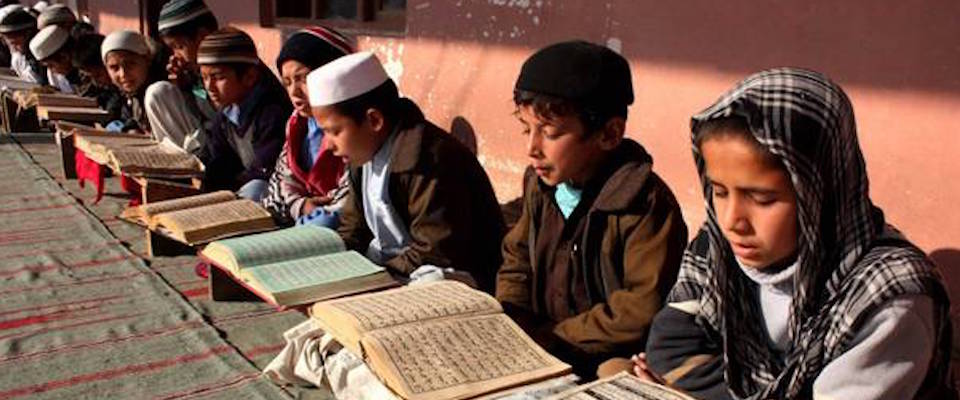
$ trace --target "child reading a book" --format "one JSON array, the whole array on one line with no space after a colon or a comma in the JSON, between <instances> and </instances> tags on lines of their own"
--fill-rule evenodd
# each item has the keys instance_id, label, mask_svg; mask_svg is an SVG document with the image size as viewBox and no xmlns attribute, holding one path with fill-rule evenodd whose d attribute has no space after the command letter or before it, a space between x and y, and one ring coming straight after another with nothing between
<instances>
[{"instance_id":1,"label":"child reading a book","mask_svg":"<svg viewBox=\"0 0 960 400\"><path fill-rule=\"evenodd\" d=\"M10 51L11 55L10 67L15 71L20 78L25 80L43 85L47 84L46 70L34 57L30 51L28 45L33 36L37 33L36 18L23 7L18 5L10 5L3 8L5 13L0 20L0 34Z\"/></svg>"},{"instance_id":2,"label":"child reading a book","mask_svg":"<svg viewBox=\"0 0 960 400\"><path fill-rule=\"evenodd\" d=\"M224 189L236 191L242 197L256 201L260 200L275 166L284 142L284 124L292 109L291 103L282 86L273 74L260 60L253 40L245 33L229 26L209 35L200 44L197 57L203 82L210 99L220 110L207 137L206 144L199 156L205 165L204 188L208 191Z\"/></svg>"},{"instance_id":3,"label":"child reading a book","mask_svg":"<svg viewBox=\"0 0 960 400\"><path fill-rule=\"evenodd\" d=\"M634 101L628 61L608 48L581 41L557 43L539 50L524 63L514 89L515 113L522 127L530 165L525 172L522 216L503 241L504 262L497 277L497 296L507 311L547 350L570 363L581 377L594 376L597 364L615 354L630 354L628 350L644 344L649 325L674 281L688 233L672 191L652 169L652 158L640 144L624 136L628 105Z\"/></svg>"},{"instance_id":4,"label":"child reading a book","mask_svg":"<svg viewBox=\"0 0 960 400\"><path fill-rule=\"evenodd\" d=\"M201 41L209 34L218 30L218 21L202 0L171 0L163 5L158 20L158 28L161 40L172 52L166 64L167 80L162 80L152 85L147 89L145 100L148 115L155 139L159 141L167 141L191 153L199 153L204 144L205 136L217 114L215 107L210 101L201 81L197 53Z\"/></svg>"},{"instance_id":5,"label":"child reading a book","mask_svg":"<svg viewBox=\"0 0 960 400\"><path fill-rule=\"evenodd\" d=\"M95 98L100 108L107 111L110 116L109 121L120 119L120 113L124 103L123 97L116 86L114 86L101 58L100 49L105 36L98 34L84 34L77 37L74 46L72 64L82 77L81 84L78 88L78 94L85 97Z\"/></svg>"},{"instance_id":6,"label":"child reading a book","mask_svg":"<svg viewBox=\"0 0 960 400\"><path fill-rule=\"evenodd\" d=\"M106 36L101 46L101 54L104 64L111 79L123 96L123 101L120 112L120 119L108 123L107 129L125 132L132 131L146 133L150 131L150 127L144 107L144 94L146 87L157 79L150 72L150 66L151 54L144 37L138 33L131 31L116 31Z\"/></svg>"},{"instance_id":7,"label":"child reading a book","mask_svg":"<svg viewBox=\"0 0 960 400\"><path fill-rule=\"evenodd\" d=\"M480 289L490 292L500 257L498 250L504 227L503 219L491 185L485 173L472 153L444 130L428 122L413 101L399 97L397 88L373 53L363 52L341 57L311 72L307 78L308 94L313 116L330 141L329 145L334 155L345 158L349 162L350 192L342 207L339 231L348 247L365 254L373 261L405 276L426 265L469 273Z\"/></svg>"},{"instance_id":8,"label":"child reading a book","mask_svg":"<svg viewBox=\"0 0 960 400\"><path fill-rule=\"evenodd\" d=\"M279 221L303 223L313 223L335 228L339 221L336 215L348 190L343 161L340 157L334 155L327 138L312 116L306 89L306 76L313 70L339 57L354 52L353 46L347 38L330 28L317 26L297 31L287 40L277 57L277 68L281 73L282 81L294 106L293 114L287 122L286 140L262 203Z\"/></svg>"},{"instance_id":9,"label":"child reading a book","mask_svg":"<svg viewBox=\"0 0 960 400\"><path fill-rule=\"evenodd\" d=\"M41 30L32 38L29 44L30 49L35 58L46 68L48 83L62 93L75 94L82 83L80 74L73 66L72 61L73 57L74 39L70 36L70 32L56 25L51 25Z\"/></svg>"},{"instance_id":10,"label":"child reading a book","mask_svg":"<svg viewBox=\"0 0 960 400\"><path fill-rule=\"evenodd\" d=\"M662 375L668 383L703 398L810 399L955 399L948 371L951 342L947 294L929 258L884 220L883 213L870 200L864 159L858 143L852 105L843 90L825 76L809 70L782 68L760 72L743 80L710 107L691 118L693 152L707 204L707 218L697 238L687 247L677 284L670 293L667 306L655 318L644 357L638 357L637 372L647 378Z\"/></svg>"}]
</instances>

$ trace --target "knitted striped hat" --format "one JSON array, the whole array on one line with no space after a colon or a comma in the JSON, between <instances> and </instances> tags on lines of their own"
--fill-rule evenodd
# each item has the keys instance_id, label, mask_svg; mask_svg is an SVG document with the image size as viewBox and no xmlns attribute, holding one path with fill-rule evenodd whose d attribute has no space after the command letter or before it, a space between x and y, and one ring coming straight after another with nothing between
<instances>
[{"instance_id":1,"label":"knitted striped hat","mask_svg":"<svg viewBox=\"0 0 960 400\"><path fill-rule=\"evenodd\" d=\"M231 27L226 27L208 35L201 41L197 53L197 64L203 65L232 63L259 64L260 60L257 53L257 48L251 37L241 30Z\"/></svg>"},{"instance_id":2,"label":"knitted striped hat","mask_svg":"<svg viewBox=\"0 0 960 400\"><path fill-rule=\"evenodd\" d=\"M10 33L17 32L33 28L36 28L36 18L32 15L23 7L19 7L12 10L0 20L0 33Z\"/></svg>"},{"instance_id":3,"label":"knitted striped hat","mask_svg":"<svg viewBox=\"0 0 960 400\"><path fill-rule=\"evenodd\" d=\"M311 70L319 67L341 56L355 52L355 47L350 39L333 29L320 26L314 26L294 32L284 44L279 53L276 62L278 72L282 69L282 64L290 59L302 63Z\"/></svg>"},{"instance_id":4,"label":"knitted striped hat","mask_svg":"<svg viewBox=\"0 0 960 400\"><path fill-rule=\"evenodd\" d=\"M52 25L41 30L30 40L29 45L30 50L38 61L42 61L50 57L62 48L70 36L70 33L65 29L56 25Z\"/></svg>"},{"instance_id":5,"label":"knitted striped hat","mask_svg":"<svg viewBox=\"0 0 960 400\"><path fill-rule=\"evenodd\" d=\"M105 37L101 46L101 56L105 64L107 56L111 51L122 50L145 56L149 56L149 49L143 36L136 32L130 31L114 31Z\"/></svg>"},{"instance_id":6,"label":"knitted striped hat","mask_svg":"<svg viewBox=\"0 0 960 400\"><path fill-rule=\"evenodd\" d=\"M206 14L213 14L202 0L171 0L162 6L159 16L158 23L158 30L163 31L183 24Z\"/></svg>"},{"instance_id":7,"label":"knitted striped hat","mask_svg":"<svg viewBox=\"0 0 960 400\"><path fill-rule=\"evenodd\" d=\"M66 5L60 4L55 4L44 9L37 18L37 25L40 30L48 26L64 23L75 23L77 20L76 15Z\"/></svg>"}]
</instances>

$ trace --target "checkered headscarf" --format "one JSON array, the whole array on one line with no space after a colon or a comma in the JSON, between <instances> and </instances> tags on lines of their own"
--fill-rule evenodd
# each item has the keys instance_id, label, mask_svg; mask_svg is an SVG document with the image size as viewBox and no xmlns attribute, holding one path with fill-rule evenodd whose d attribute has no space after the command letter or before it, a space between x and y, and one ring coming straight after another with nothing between
<instances>
[{"instance_id":1,"label":"checkered headscarf","mask_svg":"<svg viewBox=\"0 0 960 400\"><path fill-rule=\"evenodd\" d=\"M938 348L922 390L946 385L950 341L946 293L927 257L885 224L882 212L869 200L867 174L857 138L852 105L843 90L820 73L792 67L762 71L743 80L711 106L691 118L693 153L700 176L708 215L699 240L695 240L686 250L677 283L667 301L699 300L698 322L723 340L726 382L735 398L768 399L808 398L815 379L827 364L846 350L864 319L890 299L907 294L925 294L933 297L938 312ZM726 117L743 117L757 141L784 164L796 192L798 231L798 268L794 278L794 297L789 321L790 347L783 355L772 354L760 309L750 282L737 265L731 250L721 232L712 203L712 188L706 176L705 164L697 144L703 122Z\"/></svg>"}]
</instances>

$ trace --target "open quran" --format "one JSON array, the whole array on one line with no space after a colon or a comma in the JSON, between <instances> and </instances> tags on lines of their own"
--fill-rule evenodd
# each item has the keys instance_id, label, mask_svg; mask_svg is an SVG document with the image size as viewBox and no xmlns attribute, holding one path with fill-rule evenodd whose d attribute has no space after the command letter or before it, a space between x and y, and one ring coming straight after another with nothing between
<instances>
[{"instance_id":1,"label":"open quran","mask_svg":"<svg viewBox=\"0 0 960 400\"><path fill-rule=\"evenodd\" d=\"M217 241L206 246L200 255L203 260L229 274L232 278L269 303L278 306L292 306L374 290L397 286L398 282L382 267L375 264L356 251L347 251L343 242L334 230L314 225L305 225L292 228Z\"/></svg>"},{"instance_id":2,"label":"open quran","mask_svg":"<svg viewBox=\"0 0 960 400\"><path fill-rule=\"evenodd\" d=\"M78 122L105 122L109 117L109 113L99 107L95 99L69 94L49 93L41 89L34 89L30 90L18 90L13 97L22 108L36 108L37 116L42 120L64 120Z\"/></svg>"},{"instance_id":3,"label":"open quran","mask_svg":"<svg viewBox=\"0 0 960 400\"><path fill-rule=\"evenodd\" d=\"M671 388L654 383L646 382L626 372L621 372L619 374L592 382L566 391L548 398L548 400L696 400L690 396Z\"/></svg>"},{"instance_id":4,"label":"open quran","mask_svg":"<svg viewBox=\"0 0 960 400\"><path fill-rule=\"evenodd\" d=\"M456 281L439 281L316 303L310 309L312 318L346 348L363 357L373 372L400 397L407 399L460 399L473 397L570 373L570 367L543 350L506 315L497 301L489 295Z\"/></svg>"},{"instance_id":5,"label":"open quran","mask_svg":"<svg viewBox=\"0 0 960 400\"><path fill-rule=\"evenodd\" d=\"M146 227L151 230L159 232L166 236L190 245L200 244L224 238L274 229L275 225L271 214L255 202L245 199L238 199L234 193L229 191L216 192L151 203L128 208L121 213L120 218Z\"/></svg>"},{"instance_id":6,"label":"open quran","mask_svg":"<svg viewBox=\"0 0 960 400\"><path fill-rule=\"evenodd\" d=\"M84 152L87 157L99 164L107 166L115 171L126 175L165 178L183 178L196 177L202 175L203 167L202 162L195 156L169 144L159 143L144 135L116 133L93 129L76 130L73 135L75 148Z\"/></svg>"}]
</instances>

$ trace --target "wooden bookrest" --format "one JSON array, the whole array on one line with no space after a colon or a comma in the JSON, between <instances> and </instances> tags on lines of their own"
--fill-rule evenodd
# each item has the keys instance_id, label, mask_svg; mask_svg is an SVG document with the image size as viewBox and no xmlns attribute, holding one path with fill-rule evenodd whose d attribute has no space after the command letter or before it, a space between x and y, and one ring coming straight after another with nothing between
<instances>
[{"instance_id":1,"label":"wooden bookrest","mask_svg":"<svg viewBox=\"0 0 960 400\"><path fill-rule=\"evenodd\" d=\"M201 194L199 178L172 180L142 177L130 177L141 187L140 192L141 204L147 204L154 202Z\"/></svg>"},{"instance_id":2,"label":"wooden bookrest","mask_svg":"<svg viewBox=\"0 0 960 400\"><path fill-rule=\"evenodd\" d=\"M172 257L192 254L196 254L197 250L191 246L169 237L160 232L153 231L149 229L145 229L146 246L147 254L150 258L157 257Z\"/></svg>"}]
</instances>

